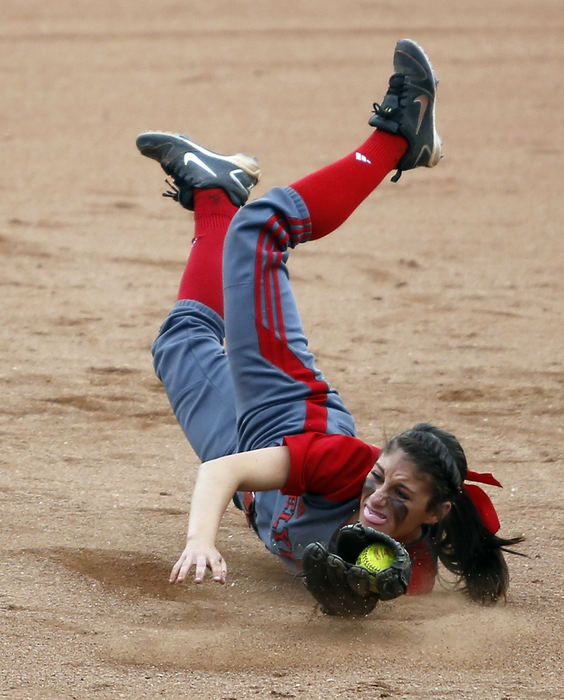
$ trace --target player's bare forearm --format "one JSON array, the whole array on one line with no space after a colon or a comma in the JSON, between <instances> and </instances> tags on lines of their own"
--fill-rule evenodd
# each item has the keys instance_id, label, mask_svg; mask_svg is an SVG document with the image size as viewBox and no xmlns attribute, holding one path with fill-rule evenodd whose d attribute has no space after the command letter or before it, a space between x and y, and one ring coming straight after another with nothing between
<instances>
[{"instance_id":1,"label":"player's bare forearm","mask_svg":"<svg viewBox=\"0 0 564 700\"><path fill-rule=\"evenodd\" d=\"M226 456L201 464L193 493L189 521L186 546L171 572L170 583L183 582L191 568L195 569L194 579L198 584L203 580L206 569L210 568L214 580L224 584L227 570L224 560L215 545L221 519L234 493L239 490L249 490L258 491L282 488L286 483L290 468L290 457L287 447L274 447Z\"/></svg>"}]
</instances>

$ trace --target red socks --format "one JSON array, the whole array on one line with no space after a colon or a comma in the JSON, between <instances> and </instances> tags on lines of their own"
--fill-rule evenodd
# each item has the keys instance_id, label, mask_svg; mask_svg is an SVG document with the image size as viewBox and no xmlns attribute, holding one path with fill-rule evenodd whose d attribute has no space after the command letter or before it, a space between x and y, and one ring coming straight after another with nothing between
<instances>
[{"instance_id":1,"label":"red socks","mask_svg":"<svg viewBox=\"0 0 564 700\"><path fill-rule=\"evenodd\" d=\"M388 173L395 168L409 146L404 138L376 130L358 149L340 160L297 181L291 187L301 195L308 209L312 225L312 239L321 238L339 227L377 186ZM195 229L193 243L179 289L177 298L197 300L210 307L223 317L223 250L225 238L229 225L238 208L233 205L222 189L196 190L194 195Z\"/></svg>"},{"instance_id":2,"label":"red socks","mask_svg":"<svg viewBox=\"0 0 564 700\"><path fill-rule=\"evenodd\" d=\"M355 151L338 161L299 180L291 186L303 199L309 211L312 227L312 239L321 238L339 227L377 186L388 173L395 168L409 146L403 137L375 130L370 137Z\"/></svg>"},{"instance_id":3,"label":"red socks","mask_svg":"<svg viewBox=\"0 0 564 700\"><path fill-rule=\"evenodd\" d=\"M211 308L223 317L223 283L222 266L224 241L230 223L238 208L233 205L223 190L219 189L196 190L194 190L194 197L195 228L191 251L181 280L177 298L197 300Z\"/></svg>"}]
</instances>

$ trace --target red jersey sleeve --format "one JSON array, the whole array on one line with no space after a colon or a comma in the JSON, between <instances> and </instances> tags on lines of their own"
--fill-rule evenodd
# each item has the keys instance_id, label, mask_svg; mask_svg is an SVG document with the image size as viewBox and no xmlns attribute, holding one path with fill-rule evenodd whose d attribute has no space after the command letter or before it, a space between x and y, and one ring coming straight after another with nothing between
<instances>
[{"instance_id":1,"label":"red jersey sleeve","mask_svg":"<svg viewBox=\"0 0 564 700\"><path fill-rule=\"evenodd\" d=\"M289 478L282 494L298 496L307 491L317 493L332 501L343 501L360 496L365 479L380 454L380 449L351 436L310 432L284 437L284 444L289 448L291 464Z\"/></svg>"}]
</instances>

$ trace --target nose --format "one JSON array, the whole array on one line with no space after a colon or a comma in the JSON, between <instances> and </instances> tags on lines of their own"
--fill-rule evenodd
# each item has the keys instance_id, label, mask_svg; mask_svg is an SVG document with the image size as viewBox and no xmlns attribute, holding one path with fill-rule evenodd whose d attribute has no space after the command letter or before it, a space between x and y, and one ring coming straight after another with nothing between
<instances>
[{"instance_id":1,"label":"nose","mask_svg":"<svg viewBox=\"0 0 564 700\"><path fill-rule=\"evenodd\" d=\"M386 491L383 485L381 485L373 491L370 495L368 500L370 501L371 505L383 505L388 501L388 496Z\"/></svg>"}]
</instances>

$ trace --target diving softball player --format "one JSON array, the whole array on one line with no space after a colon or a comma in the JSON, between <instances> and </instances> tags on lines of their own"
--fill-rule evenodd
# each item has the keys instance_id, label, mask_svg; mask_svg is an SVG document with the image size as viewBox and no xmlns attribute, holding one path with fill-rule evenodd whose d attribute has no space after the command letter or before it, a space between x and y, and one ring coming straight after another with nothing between
<instances>
[{"instance_id":1,"label":"diving softball player","mask_svg":"<svg viewBox=\"0 0 564 700\"><path fill-rule=\"evenodd\" d=\"M520 540L497 538L498 521L492 503L481 488L465 482L478 481L499 485L493 477L468 471L463 450L453 435L424 422L393 438L382 450L357 438L354 421L339 395L320 372L309 349L289 280L287 264L291 249L334 232L390 172L436 166L441 156L441 143L435 127L436 80L431 65L418 44L402 39L395 48L394 69L386 96L369 121L374 130L363 144L340 160L284 188L276 188L251 203L246 202L261 173L255 160L243 155L223 156L196 144L184 135L147 131L136 139L141 153L158 161L176 186L166 194L194 213L195 225L193 244L175 303L153 346L155 371L163 383L178 422L202 462L192 499L186 547L171 572L170 582L183 582L193 567L195 582L201 582L209 568L215 581L225 582L226 563L214 545L221 516L232 497L267 548L298 572L308 546L315 542L315 566L331 566L342 527L370 528L392 538L408 551L412 572L408 592L420 593L432 590L439 560L456 575L461 586L473 599L488 603L505 595L508 575L501 548ZM332 612L328 597L341 595L342 580L336 582L323 575L325 610ZM360 585L352 597L370 595Z\"/></svg>"}]
</instances>

